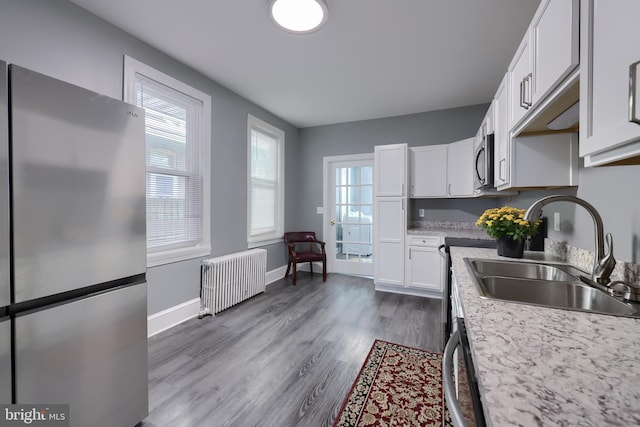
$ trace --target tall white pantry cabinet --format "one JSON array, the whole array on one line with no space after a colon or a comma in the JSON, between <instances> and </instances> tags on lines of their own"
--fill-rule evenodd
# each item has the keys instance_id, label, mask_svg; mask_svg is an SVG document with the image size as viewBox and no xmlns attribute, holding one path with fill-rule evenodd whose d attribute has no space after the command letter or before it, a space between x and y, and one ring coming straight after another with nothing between
<instances>
[{"instance_id":1,"label":"tall white pantry cabinet","mask_svg":"<svg viewBox=\"0 0 640 427\"><path fill-rule=\"evenodd\" d=\"M407 143L399 144L376 146L374 150L374 218L373 222L374 244L374 282L377 290L380 286L404 287L404 264L408 193L407 176Z\"/></svg>"}]
</instances>

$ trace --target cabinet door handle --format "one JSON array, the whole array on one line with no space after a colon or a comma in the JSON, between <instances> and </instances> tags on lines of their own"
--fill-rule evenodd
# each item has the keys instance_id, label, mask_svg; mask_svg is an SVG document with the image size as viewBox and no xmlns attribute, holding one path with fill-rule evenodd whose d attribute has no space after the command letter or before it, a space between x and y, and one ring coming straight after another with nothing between
<instances>
[{"instance_id":1,"label":"cabinet door handle","mask_svg":"<svg viewBox=\"0 0 640 427\"><path fill-rule=\"evenodd\" d=\"M412 250L413 249L409 248L409 260L413 259L412 258Z\"/></svg>"},{"instance_id":2,"label":"cabinet door handle","mask_svg":"<svg viewBox=\"0 0 640 427\"><path fill-rule=\"evenodd\" d=\"M481 177L478 165L480 158L483 154L485 151L485 146L481 146L483 147L477 152L475 160L475 171L477 179L480 184L484 185L486 180L485 177ZM486 158L485 161L486 163Z\"/></svg>"},{"instance_id":3,"label":"cabinet door handle","mask_svg":"<svg viewBox=\"0 0 640 427\"><path fill-rule=\"evenodd\" d=\"M526 77L526 83L527 81L526 88L528 89L526 99L525 98L526 109L528 109L533 106L532 105L532 73L529 73Z\"/></svg>"},{"instance_id":4,"label":"cabinet door handle","mask_svg":"<svg viewBox=\"0 0 640 427\"><path fill-rule=\"evenodd\" d=\"M635 115L636 107L637 75L637 71L640 61L630 64L629 71L629 121L640 125L640 118Z\"/></svg>"},{"instance_id":5,"label":"cabinet door handle","mask_svg":"<svg viewBox=\"0 0 640 427\"><path fill-rule=\"evenodd\" d=\"M506 169L502 166L506 164L506 158L505 160L504 158L499 161L499 177L503 182L506 181L503 172Z\"/></svg>"},{"instance_id":6,"label":"cabinet door handle","mask_svg":"<svg viewBox=\"0 0 640 427\"><path fill-rule=\"evenodd\" d=\"M522 79L520 83L520 105L522 108L526 108L526 104L524 102L524 89L525 79Z\"/></svg>"}]
</instances>

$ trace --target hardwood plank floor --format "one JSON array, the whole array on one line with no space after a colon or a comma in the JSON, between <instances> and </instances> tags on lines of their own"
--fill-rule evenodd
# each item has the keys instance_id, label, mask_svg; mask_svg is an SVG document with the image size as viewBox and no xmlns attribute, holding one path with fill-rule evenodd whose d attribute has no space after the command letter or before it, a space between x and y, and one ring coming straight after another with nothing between
<instances>
[{"instance_id":1,"label":"hardwood plank floor","mask_svg":"<svg viewBox=\"0 0 640 427\"><path fill-rule=\"evenodd\" d=\"M330 427L375 338L436 352L441 349L440 324L440 300L376 292L371 279L332 274L324 284L320 274L299 273L296 287L284 279L268 286L266 292L212 317L191 320L149 339L149 416L141 423L143 427L186 426L282 427L291 426Z\"/></svg>"}]
</instances>

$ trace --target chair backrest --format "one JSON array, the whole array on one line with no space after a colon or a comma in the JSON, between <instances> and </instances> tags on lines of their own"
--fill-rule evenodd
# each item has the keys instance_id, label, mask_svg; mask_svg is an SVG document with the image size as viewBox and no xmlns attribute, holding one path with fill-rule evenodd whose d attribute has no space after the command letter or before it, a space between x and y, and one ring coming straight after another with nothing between
<instances>
[{"instance_id":1,"label":"chair backrest","mask_svg":"<svg viewBox=\"0 0 640 427\"><path fill-rule=\"evenodd\" d=\"M315 232L309 231L301 231L299 232L288 232L284 233L284 237L285 243L312 242L317 241Z\"/></svg>"}]
</instances>

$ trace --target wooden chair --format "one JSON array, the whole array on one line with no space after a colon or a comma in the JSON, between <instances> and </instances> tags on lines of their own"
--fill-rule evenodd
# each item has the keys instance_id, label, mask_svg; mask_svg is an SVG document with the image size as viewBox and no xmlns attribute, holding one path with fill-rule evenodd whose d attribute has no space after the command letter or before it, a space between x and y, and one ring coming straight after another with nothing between
<instances>
[{"instance_id":1,"label":"wooden chair","mask_svg":"<svg viewBox=\"0 0 640 427\"><path fill-rule=\"evenodd\" d=\"M288 260L288 267L284 278L287 279L290 270L293 264L293 280L292 284L296 286L297 268L297 263L302 262L309 262L311 273L313 273L313 262L321 261L323 268L323 281L326 281L327 274L326 269L326 263L325 242L319 241L316 237L315 232L304 231L302 232L290 232L284 233L284 241L287 246L289 255Z\"/></svg>"}]
</instances>

